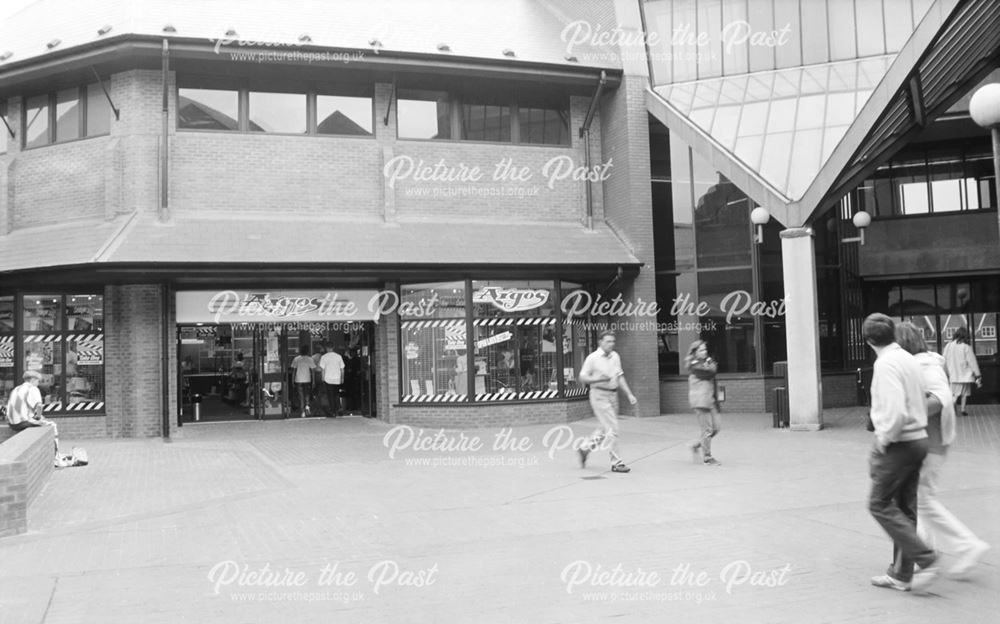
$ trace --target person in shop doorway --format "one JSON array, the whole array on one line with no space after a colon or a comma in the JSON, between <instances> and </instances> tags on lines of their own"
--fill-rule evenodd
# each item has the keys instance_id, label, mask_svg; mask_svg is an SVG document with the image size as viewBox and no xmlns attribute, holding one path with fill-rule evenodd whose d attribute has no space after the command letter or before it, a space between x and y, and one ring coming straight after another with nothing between
<instances>
[{"instance_id":1,"label":"person in shop doorway","mask_svg":"<svg viewBox=\"0 0 1000 624\"><path fill-rule=\"evenodd\" d=\"M689 375L689 404L697 416L701 433L699 439L689 444L689 448L695 461L710 466L721 466L720 462L713 457L711 450L711 442L721 429L721 417L718 407L716 377L718 370L718 363L709 356L707 345L703 340L696 340L691 345L685 360L685 365Z\"/></svg>"},{"instance_id":2,"label":"person in shop doorway","mask_svg":"<svg viewBox=\"0 0 1000 624\"><path fill-rule=\"evenodd\" d=\"M299 403L300 417L305 417L311 415L310 406L310 400L312 395L313 381L313 371L319 367L310 356L308 346L301 346L299 355L294 358L290 366L293 371L293 379L297 393Z\"/></svg>"},{"instance_id":3,"label":"person in shop doorway","mask_svg":"<svg viewBox=\"0 0 1000 624\"><path fill-rule=\"evenodd\" d=\"M356 348L349 348L345 354L345 376L344 380L346 395L346 408L349 413L362 412L360 399L362 375L361 370L361 361Z\"/></svg>"},{"instance_id":4,"label":"person in shop doorway","mask_svg":"<svg viewBox=\"0 0 1000 624\"><path fill-rule=\"evenodd\" d=\"M319 365L322 370L323 380L325 391L329 405L326 417L338 417L344 415L340 400L340 392L344 379L345 362L339 353L331 349L321 357Z\"/></svg>"},{"instance_id":5,"label":"person in shop doorway","mask_svg":"<svg viewBox=\"0 0 1000 624\"><path fill-rule=\"evenodd\" d=\"M973 383L980 388L982 384L982 378L976 356L969 344L969 333L965 327L958 327L955 332L953 340L946 345L943 352L945 363L945 368L950 380L952 393L955 401L959 405L961 416L967 416L966 405L967 399L971 395Z\"/></svg>"},{"instance_id":6,"label":"person in shop doorway","mask_svg":"<svg viewBox=\"0 0 1000 624\"><path fill-rule=\"evenodd\" d=\"M868 511L893 541L894 554L893 561L886 573L871 578L872 585L902 591L927 588L939 575L939 555L922 540L917 531L917 500L921 468L928 451L926 388L920 365L914 356L905 350L895 340L895 322L885 314L873 313L865 319L862 328L863 337L876 354L871 385L872 403L870 413L875 432L869 463L871 485L868 503Z\"/></svg>"},{"instance_id":7,"label":"person in shop doorway","mask_svg":"<svg viewBox=\"0 0 1000 624\"><path fill-rule=\"evenodd\" d=\"M590 385L589 400L599 426L587 441L578 450L581 466L585 468L588 455L603 443L607 443L612 464L611 471L619 473L627 473L631 470L623 461L620 455L618 442L619 432L618 415L619 411L618 394L619 389L624 390L631 405L636 405L637 400L627 384L618 354L614 350L616 335L610 331L604 331L600 336L598 349L589 355L583 363L579 379L581 383Z\"/></svg>"}]
</instances>

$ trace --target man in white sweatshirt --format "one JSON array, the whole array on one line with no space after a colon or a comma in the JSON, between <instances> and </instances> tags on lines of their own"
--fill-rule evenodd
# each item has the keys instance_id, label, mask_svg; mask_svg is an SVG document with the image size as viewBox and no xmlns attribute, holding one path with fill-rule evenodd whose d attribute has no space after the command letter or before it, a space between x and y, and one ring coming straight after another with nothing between
<instances>
[{"instance_id":1,"label":"man in white sweatshirt","mask_svg":"<svg viewBox=\"0 0 1000 624\"><path fill-rule=\"evenodd\" d=\"M921 370L914 356L904 350L895 342L894 323L887 315L877 313L868 316L863 323L863 335L877 355L871 388L872 402L870 413L875 430L875 440L870 459L870 473L872 484L868 506L870 513L893 540L896 565L891 567L885 575L872 577L872 584L902 591L928 586L938 575L937 554L920 539L916 530L917 494L921 466L928 451L926 393ZM920 566L920 572L914 573L914 565Z\"/></svg>"}]
</instances>

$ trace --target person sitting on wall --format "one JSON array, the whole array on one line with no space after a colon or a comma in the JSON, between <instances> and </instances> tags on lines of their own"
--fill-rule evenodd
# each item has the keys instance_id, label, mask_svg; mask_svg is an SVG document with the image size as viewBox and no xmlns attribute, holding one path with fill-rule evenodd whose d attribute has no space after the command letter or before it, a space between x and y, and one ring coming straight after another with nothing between
<instances>
[{"instance_id":1,"label":"person sitting on wall","mask_svg":"<svg viewBox=\"0 0 1000 624\"><path fill-rule=\"evenodd\" d=\"M58 430L56 424L42 416L43 402L38 386L42 375L36 371L28 370L23 375L24 382L11 392L6 408L6 418L9 426L14 432L19 432L30 427L52 426L55 440L55 451L58 455L59 448L58 439Z\"/></svg>"}]
</instances>

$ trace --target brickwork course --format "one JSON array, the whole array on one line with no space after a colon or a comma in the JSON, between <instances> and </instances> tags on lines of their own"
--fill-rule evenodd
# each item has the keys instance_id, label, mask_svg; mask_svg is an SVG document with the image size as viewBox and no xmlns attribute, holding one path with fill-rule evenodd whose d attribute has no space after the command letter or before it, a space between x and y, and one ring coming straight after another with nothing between
<instances>
[{"instance_id":1,"label":"brickwork course","mask_svg":"<svg viewBox=\"0 0 1000 624\"><path fill-rule=\"evenodd\" d=\"M570 448L549 453L557 434L587 435L596 422L589 418L553 432L550 425L519 426L500 438L503 451L494 447L502 430L477 429L445 431L458 450L422 451L402 447L391 458L385 440L394 425L361 418L186 426L172 444L153 439L86 441L92 465L57 471L29 513L28 534L0 539L0 619L4 624L102 622L709 622L994 622L1000 603L1000 548L991 549L968 580L943 578L926 593L903 593L871 587L868 578L883 571L891 556L891 543L866 511L868 435L863 409L827 410L827 429L813 433L773 430L764 414L727 414L713 452L724 464L716 469L693 464L685 443L696 435L693 415L622 419L622 451L634 471L627 475L609 473L607 455L597 450L584 470ZM972 406L972 416L959 419L959 434L944 471L941 500L984 540L1000 545L1000 421L996 406ZM595 579L626 579L617 585L595 584Z\"/></svg>"}]
</instances>

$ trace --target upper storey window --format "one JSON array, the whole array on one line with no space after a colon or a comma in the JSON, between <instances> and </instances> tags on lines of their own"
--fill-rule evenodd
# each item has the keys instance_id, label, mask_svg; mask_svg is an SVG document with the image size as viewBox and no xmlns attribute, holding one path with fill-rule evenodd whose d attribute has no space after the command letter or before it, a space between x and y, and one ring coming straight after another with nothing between
<instances>
[{"instance_id":1,"label":"upper storey window","mask_svg":"<svg viewBox=\"0 0 1000 624\"><path fill-rule=\"evenodd\" d=\"M24 101L23 129L24 147L31 148L83 138L110 134L110 124L111 108L104 91L109 85L94 84L64 89L54 92L27 97Z\"/></svg>"},{"instance_id":2,"label":"upper storey window","mask_svg":"<svg viewBox=\"0 0 1000 624\"><path fill-rule=\"evenodd\" d=\"M552 101L540 102L508 96L491 96L484 94L458 94L441 91L411 90L400 90L396 103L398 138L405 139L461 140L544 145L570 145L568 103L555 97Z\"/></svg>"},{"instance_id":3,"label":"upper storey window","mask_svg":"<svg viewBox=\"0 0 1000 624\"><path fill-rule=\"evenodd\" d=\"M373 99L370 86L332 85L283 85L221 84L216 79L190 77L181 79L178 91L178 128L188 130L231 131L295 135L373 136Z\"/></svg>"}]
</instances>

